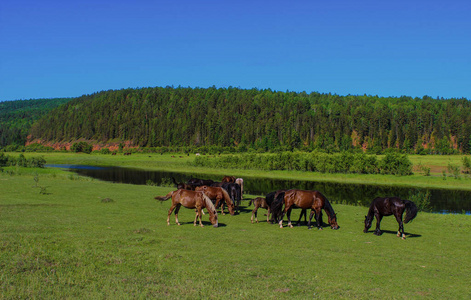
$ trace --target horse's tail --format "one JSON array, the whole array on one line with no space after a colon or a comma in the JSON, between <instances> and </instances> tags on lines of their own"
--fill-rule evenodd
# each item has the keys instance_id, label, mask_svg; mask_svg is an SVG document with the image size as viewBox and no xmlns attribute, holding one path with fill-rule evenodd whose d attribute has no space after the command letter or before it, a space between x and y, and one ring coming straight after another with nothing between
<instances>
[{"instance_id":1,"label":"horse's tail","mask_svg":"<svg viewBox=\"0 0 471 300\"><path fill-rule=\"evenodd\" d=\"M406 208L406 216L404 220L404 223L407 223L411 221L417 216L418 210L418 209L414 202L408 200L404 200L404 201Z\"/></svg>"},{"instance_id":2,"label":"horse's tail","mask_svg":"<svg viewBox=\"0 0 471 300\"><path fill-rule=\"evenodd\" d=\"M273 201L271 205L270 209L272 213L272 217L273 217L275 222L279 221L281 219L282 211L282 210L284 203L285 192L280 192Z\"/></svg>"},{"instance_id":3,"label":"horse's tail","mask_svg":"<svg viewBox=\"0 0 471 300\"><path fill-rule=\"evenodd\" d=\"M171 198L173 194L173 191L169 193L165 196L156 196L154 199L161 201L165 201Z\"/></svg>"},{"instance_id":4,"label":"horse's tail","mask_svg":"<svg viewBox=\"0 0 471 300\"><path fill-rule=\"evenodd\" d=\"M251 206L252 202L253 204L254 199L250 199L249 202L248 207Z\"/></svg>"}]
</instances>

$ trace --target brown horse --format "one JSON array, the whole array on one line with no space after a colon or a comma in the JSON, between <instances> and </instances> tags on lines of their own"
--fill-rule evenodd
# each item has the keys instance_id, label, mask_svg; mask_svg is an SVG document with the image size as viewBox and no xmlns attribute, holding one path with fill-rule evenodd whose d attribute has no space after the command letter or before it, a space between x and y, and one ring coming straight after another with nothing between
<instances>
[{"instance_id":1,"label":"brown horse","mask_svg":"<svg viewBox=\"0 0 471 300\"><path fill-rule=\"evenodd\" d=\"M221 214L224 215L224 203L221 201L223 200L228 207L229 213L232 215L236 214L235 213L234 209L234 205L227 191L220 187L200 186L201 187L196 187L195 191L201 191L212 200L216 200L215 205L218 208L221 203Z\"/></svg>"},{"instance_id":2,"label":"brown horse","mask_svg":"<svg viewBox=\"0 0 471 300\"><path fill-rule=\"evenodd\" d=\"M308 223L308 228L311 229L311 221L314 213L318 229L322 230L322 210L323 208L328 217L328 221L332 229L339 229L339 225L337 223L336 215L330 203L324 195L317 191L312 191L292 189L285 192L284 199L284 208L279 224L281 229L283 226L283 218L285 214L287 214L288 222L288 226L292 227L290 218L291 210L295 207L305 209L311 209L310 217Z\"/></svg>"},{"instance_id":3,"label":"brown horse","mask_svg":"<svg viewBox=\"0 0 471 300\"><path fill-rule=\"evenodd\" d=\"M161 201L169 200L167 199L172 198L172 204L169 210L167 220L167 224L170 225L169 219L174 209L175 211L175 220L177 225L181 225L178 220L178 213L181 206L192 209L196 209L196 214L194 222L194 226L196 226L196 222L199 217L199 226L203 227L202 221L201 219L202 209L205 208L208 210L210 216L210 220L214 227L218 227L218 223L217 212L213 204L209 198L202 192L191 191L189 190L179 189L179 190L171 192L165 196L158 196L154 198Z\"/></svg>"},{"instance_id":4,"label":"brown horse","mask_svg":"<svg viewBox=\"0 0 471 300\"><path fill-rule=\"evenodd\" d=\"M255 214L255 220L258 224L257 212L259 208L262 208L267 209L267 223L269 222L270 212L271 212L270 207L267 203L266 198L262 197L257 197L257 198L250 200L249 205L247 206L249 206L253 203L255 208L253 209L251 218L251 222L253 225L254 216Z\"/></svg>"},{"instance_id":5,"label":"brown horse","mask_svg":"<svg viewBox=\"0 0 471 300\"><path fill-rule=\"evenodd\" d=\"M224 176L221 182L222 182L225 183L223 182L235 183L236 178L233 176Z\"/></svg>"}]
</instances>

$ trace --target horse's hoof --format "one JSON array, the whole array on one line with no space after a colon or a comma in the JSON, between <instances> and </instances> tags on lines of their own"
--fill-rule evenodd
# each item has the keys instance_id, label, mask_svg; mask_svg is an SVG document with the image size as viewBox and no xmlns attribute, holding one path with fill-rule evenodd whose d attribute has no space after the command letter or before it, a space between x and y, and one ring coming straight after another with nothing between
<instances>
[{"instance_id":1,"label":"horse's hoof","mask_svg":"<svg viewBox=\"0 0 471 300\"><path fill-rule=\"evenodd\" d=\"M294 226L290 224L289 226L290 228L294 228Z\"/></svg>"},{"instance_id":2,"label":"horse's hoof","mask_svg":"<svg viewBox=\"0 0 471 300\"><path fill-rule=\"evenodd\" d=\"M318 230L323 230L323 228L318 228Z\"/></svg>"}]
</instances>

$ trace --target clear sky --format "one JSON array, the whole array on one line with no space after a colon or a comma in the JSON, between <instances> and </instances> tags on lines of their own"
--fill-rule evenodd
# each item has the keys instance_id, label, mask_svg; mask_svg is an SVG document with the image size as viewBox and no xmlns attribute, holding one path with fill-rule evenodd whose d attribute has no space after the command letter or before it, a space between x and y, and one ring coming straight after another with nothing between
<instances>
[{"instance_id":1,"label":"clear sky","mask_svg":"<svg viewBox=\"0 0 471 300\"><path fill-rule=\"evenodd\" d=\"M7 100L64 97L73 97L111 89L163 86L204 87L232 87L329 93L345 95L413 96L471 98L471 0L366 0L263 1L259 0L216 1L182 0L134 0L130 1L112 0L0 0L0 101Z\"/></svg>"}]
</instances>

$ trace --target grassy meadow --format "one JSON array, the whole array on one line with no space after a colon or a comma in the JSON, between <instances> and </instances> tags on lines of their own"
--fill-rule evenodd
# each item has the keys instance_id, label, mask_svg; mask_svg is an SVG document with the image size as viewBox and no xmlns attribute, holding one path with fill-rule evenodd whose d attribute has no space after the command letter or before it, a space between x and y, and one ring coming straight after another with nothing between
<instances>
[{"instance_id":1,"label":"grassy meadow","mask_svg":"<svg viewBox=\"0 0 471 300\"><path fill-rule=\"evenodd\" d=\"M397 224L393 217L385 217L381 223L384 234L379 237L362 231L367 208L334 204L341 229L334 231L329 228L308 230L306 226L281 229L264 221L264 210L259 211L259 224L250 224L251 208L244 199L242 212L238 215L219 215L219 227L214 229L204 215L205 228L193 227L194 211L182 208L179 214L180 226L176 226L173 214L167 227L166 220L170 201L160 202L153 199L157 195L164 195L173 188L108 183L81 177L61 170L47 169L25 169L12 167L0 173L0 299L54 299L87 298L130 299L140 298L191 299L353 299L397 299L426 298L467 299L471 297L469 286L471 275L470 239L471 217L464 215L444 215L419 212L417 217L411 224L405 224L406 241L396 237ZM114 157L116 165L147 167L154 167L165 163L152 155L152 163L146 163L145 155L133 155L129 157ZM73 163L66 154L54 154L54 163ZM99 156L71 155L82 163L88 163ZM293 219L297 219L299 212L293 211ZM177 156L177 162L187 160ZM48 163L53 162L45 155ZM246 199L254 197L246 194Z\"/></svg>"}]
</instances>

